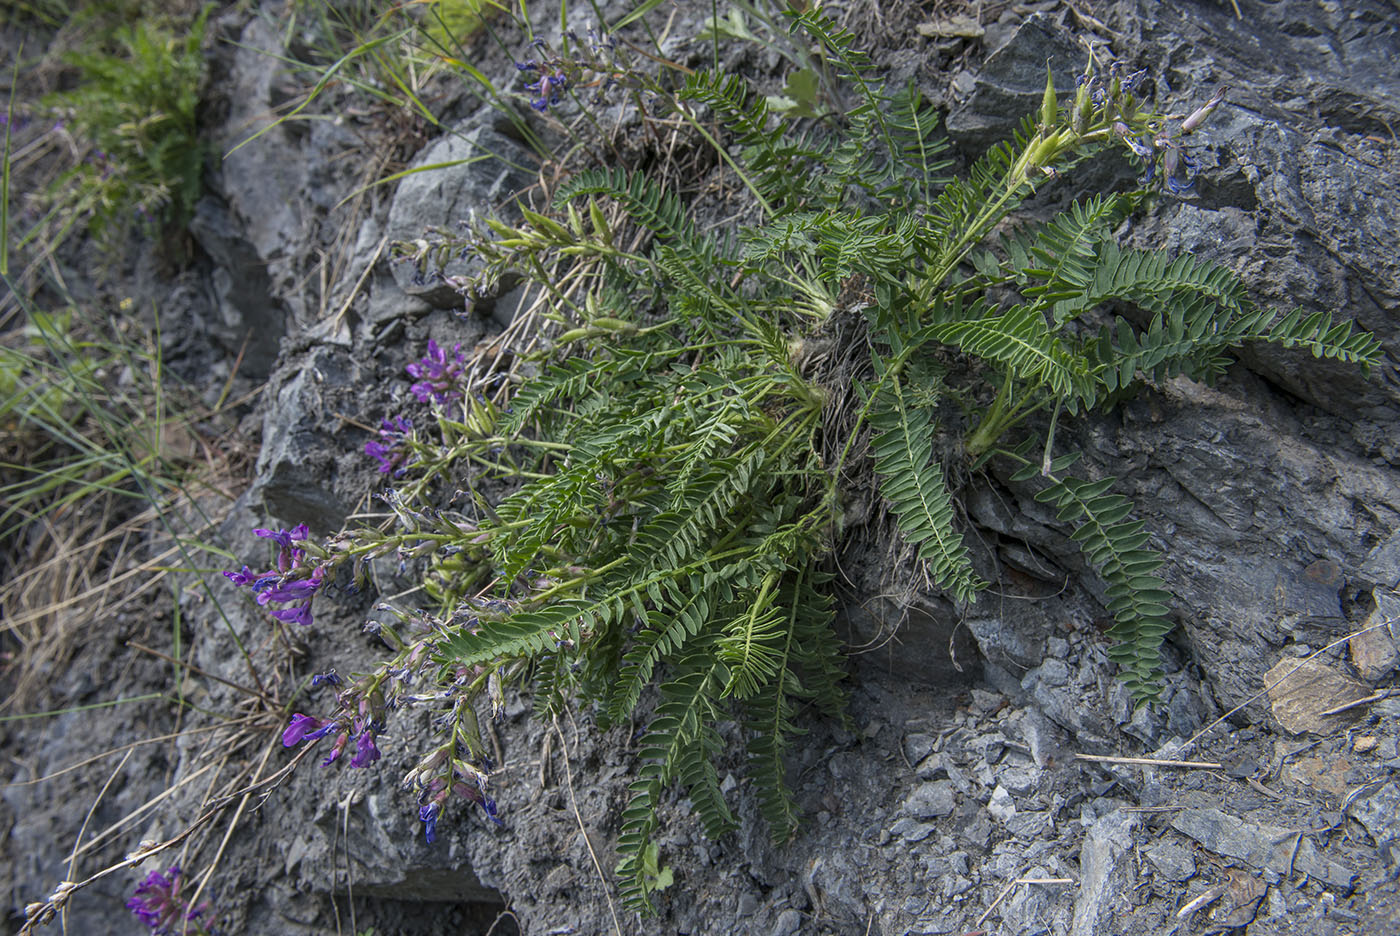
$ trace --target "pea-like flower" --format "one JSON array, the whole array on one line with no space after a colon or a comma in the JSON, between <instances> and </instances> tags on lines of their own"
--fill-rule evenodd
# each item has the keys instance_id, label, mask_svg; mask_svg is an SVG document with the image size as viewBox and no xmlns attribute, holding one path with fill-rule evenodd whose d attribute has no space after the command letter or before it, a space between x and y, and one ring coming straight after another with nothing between
<instances>
[{"instance_id":1,"label":"pea-like flower","mask_svg":"<svg viewBox=\"0 0 1400 936\"><path fill-rule=\"evenodd\" d=\"M256 528L252 531L257 537L272 539L284 549L293 549L293 543L306 540L309 532L308 524L302 523L289 530L276 530L264 528Z\"/></svg>"},{"instance_id":2,"label":"pea-like flower","mask_svg":"<svg viewBox=\"0 0 1400 936\"><path fill-rule=\"evenodd\" d=\"M332 720L325 720L312 716L296 713L292 718L282 737L283 747L292 747L303 741L315 741L336 729L337 723Z\"/></svg>"},{"instance_id":3,"label":"pea-like flower","mask_svg":"<svg viewBox=\"0 0 1400 936\"><path fill-rule=\"evenodd\" d=\"M192 909L179 894L182 878L179 867L173 867L164 872L152 871L138 884L133 896L126 903L126 907L154 934L186 933L192 936L209 936L211 929L199 918L207 918L211 906L206 902Z\"/></svg>"},{"instance_id":4,"label":"pea-like flower","mask_svg":"<svg viewBox=\"0 0 1400 936\"><path fill-rule=\"evenodd\" d=\"M427 844L432 844L436 838L436 829L437 821L442 809L440 802L435 801L422 806L419 811L419 818L425 825L424 833Z\"/></svg>"},{"instance_id":5,"label":"pea-like flower","mask_svg":"<svg viewBox=\"0 0 1400 936\"><path fill-rule=\"evenodd\" d=\"M373 732L366 728L357 739L357 750L350 762L350 768L366 768L381 758L381 754L375 745Z\"/></svg>"},{"instance_id":6,"label":"pea-like flower","mask_svg":"<svg viewBox=\"0 0 1400 936\"><path fill-rule=\"evenodd\" d=\"M244 565L240 571L226 571L223 573L235 586L242 587L252 585L260 576L252 571L247 565Z\"/></svg>"},{"instance_id":7,"label":"pea-like flower","mask_svg":"<svg viewBox=\"0 0 1400 936\"><path fill-rule=\"evenodd\" d=\"M417 381L409 387L420 402L434 401L440 403L462 398L463 392L461 384L465 374L465 357L460 344L455 344L450 353L430 338L428 345L428 352L420 361L407 365L406 372Z\"/></svg>"},{"instance_id":8,"label":"pea-like flower","mask_svg":"<svg viewBox=\"0 0 1400 936\"><path fill-rule=\"evenodd\" d=\"M378 460L380 473L392 473L394 477L402 477L412 462L413 453L407 443L413 427L411 420L401 417L396 417L392 420L381 420L381 427L378 431L381 440L367 442L364 450L366 454Z\"/></svg>"}]
</instances>

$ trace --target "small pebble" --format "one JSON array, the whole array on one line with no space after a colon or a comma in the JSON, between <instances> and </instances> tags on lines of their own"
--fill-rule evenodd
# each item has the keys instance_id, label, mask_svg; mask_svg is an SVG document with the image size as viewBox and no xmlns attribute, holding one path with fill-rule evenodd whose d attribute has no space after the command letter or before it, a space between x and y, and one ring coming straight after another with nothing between
<instances>
[{"instance_id":1,"label":"small pebble","mask_svg":"<svg viewBox=\"0 0 1400 936\"><path fill-rule=\"evenodd\" d=\"M1368 753L1376 749L1380 743L1378 737L1366 735L1368 736L1358 736L1354 738L1352 746L1355 753Z\"/></svg>"}]
</instances>

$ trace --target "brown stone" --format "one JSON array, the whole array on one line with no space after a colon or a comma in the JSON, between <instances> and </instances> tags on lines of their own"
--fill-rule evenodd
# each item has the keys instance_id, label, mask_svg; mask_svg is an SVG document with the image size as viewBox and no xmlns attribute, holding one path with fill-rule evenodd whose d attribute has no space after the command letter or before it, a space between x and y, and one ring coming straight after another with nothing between
<instances>
[{"instance_id":1,"label":"brown stone","mask_svg":"<svg viewBox=\"0 0 1400 936\"><path fill-rule=\"evenodd\" d=\"M1271 701L1273 715L1284 729L1295 734L1306 733L1325 734L1347 724L1357 716L1357 710L1330 716L1322 713L1368 695L1368 687L1349 676L1338 666L1321 659L1299 660L1283 659L1265 674L1264 681Z\"/></svg>"},{"instance_id":2,"label":"brown stone","mask_svg":"<svg viewBox=\"0 0 1400 936\"><path fill-rule=\"evenodd\" d=\"M1395 621L1396 610L1394 599L1389 596L1382 596L1377 589L1377 606L1367 618L1363 629L1351 638L1349 649L1351 662L1362 679L1372 683L1382 680L1392 672L1400 661L1400 653L1393 638L1390 625Z\"/></svg>"}]
</instances>

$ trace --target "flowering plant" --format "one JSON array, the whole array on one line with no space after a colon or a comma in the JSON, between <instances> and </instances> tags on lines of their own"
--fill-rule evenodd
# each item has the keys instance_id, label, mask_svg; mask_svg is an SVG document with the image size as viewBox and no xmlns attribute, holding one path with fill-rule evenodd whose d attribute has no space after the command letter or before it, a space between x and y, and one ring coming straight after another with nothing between
<instances>
[{"instance_id":1,"label":"flowering plant","mask_svg":"<svg viewBox=\"0 0 1400 936\"><path fill-rule=\"evenodd\" d=\"M1245 341L1272 341L1364 364L1379 360L1379 343L1324 315L1257 309L1232 273L1210 263L1119 247L1112 233L1149 193L1090 198L989 248L983 243L1036 188L1058 183L1083 158L1124 145L1178 192L1190 181L1181 142L1224 100L1219 94L1172 135L1136 95L1137 77L1111 66L1103 78L1091 65L1064 106L1049 79L1039 111L960 178L944 177L933 111L914 92L880 87L847 33L813 12L791 20L851 77L863 100L827 141L785 133L761 98L738 76L692 75L668 103L686 121L705 106L740 142L731 168L752 193L758 220L734 239L702 234L685 203L641 172L582 170L554 193L555 213L524 211L519 226L495 222L444 249L478 253L484 271L462 289L470 295L509 272L531 278L552 301L547 349L527 383L497 382L500 357L468 357L435 345L410 371L418 400L435 404L442 441L414 438L415 462L366 449L406 481L383 494L396 528L339 533L314 549L301 529L265 534L281 547L275 571L227 573L288 621L310 622L310 594L348 573L358 583L380 557L424 572L428 609L381 604L366 627L388 645L387 661L340 681L326 715L295 714L282 737L288 747L334 737L327 765L356 740L350 767L372 766L394 711L413 704L435 708L435 738L404 778L430 844L451 802L467 801L498 823L483 720L502 716L509 685L531 683L545 713L585 698L600 725L624 722L654 703L617 843L625 900L643 910L663 885L655 837L665 787L681 782L705 831L719 836L735 822L715 766L725 748L716 725L733 717L747 739L747 768L775 840L793 835L799 814L784 774L799 704L841 716L843 648L833 626L830 556L847 520L845 478L872 472L905 540L952 602L970 604L983 586L960 534L946 469L1003 458L1036 483L1104 579L1120 676L1145 703L1160 687L1159 644L1171 625L1159 555L1110 478L1087 482L1066 474L1077 453L1055 454L1057 420L1112 407L1126 386L1175 374L1211 381L1223 371L1225 351ZM537 111L557 106L582 82L579 61L544 52L525 64ZM430 484L458 467L471 479L457 510L422 506ZM941 395L964 401L967 417L945 419ZM572 263L568 296L546 270ZM499 480L509 493L488 495L476 481ZM1146 326L1117 312L1136 306Z\"/></svg>"}]
</instances>

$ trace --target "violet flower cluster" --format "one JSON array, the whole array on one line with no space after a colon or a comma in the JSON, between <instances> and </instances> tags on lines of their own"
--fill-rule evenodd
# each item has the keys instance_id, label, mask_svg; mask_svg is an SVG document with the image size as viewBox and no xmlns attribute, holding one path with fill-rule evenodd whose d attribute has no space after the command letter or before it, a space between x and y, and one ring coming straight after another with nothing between
<instances>
[{"instance_id":1,"label":"violet flower cluster","mask_svg":"<svg viewBox=\"0 0 1400 936\"><path fill-rule=\"evenodd\" d=\"M420 402L430 402L445 403L454 399L461 399L464 395L463 383L466 370L465 366L466 358L459 342L449 352L430 339L428 343L428 352L420 361L407 365L406 370L417 381L409 388Z\"/></svg>"},{"instance_id":2,"label":"violet flower cluster","mask_svg":"<svg viewBox=\"0 0 1400 936\"><path fill-rule=\"evenodd\" d=\"M255 535L275 541L280 547L274 568L262 573L255 573L245 564L240 571L227 571L223 573L235 586L252 588L257 594L257 604L265 606L271 603L292 605L271 610L272 616L280 621L308 626L313 622L311 607L313 596L325 581L326 568L320 564L311 565L305 549L296 545L306 540L309 528L303 523L290 530L254 529Z\"/></svg>"},{"instance_id":3,"label":"violet flower cluster","mask_svg":"<svg viewBox=\"0 0 1400 936\"><path fill-rule=\"evenodd\" d=\"M193 936L215 936L217 931L208 923L210 906L207 901L194 908L189 907L187 901L178 894L182 883L181 869L173 867L164 872L151 871L138 885L132 897L127 901L126 906L154 934L165 936L169 934L189 934Z\"/></svg>"},{"instance_id":4,"label":"violet flower cluster","mask_svg":"<svg viewBox=\"0 0 1400 936\"><path fill-rule=\"evenodd\" d=\"M395 478L402 477L413 462L414 454L409 443L413 426L412 421L403 417L394 417L393 420L382 420L378 433L381 440L367 442L364 450L366 454L378 460L380 473L392 474Z\"/></svg>"},{"instance_id":5,"label":"violet flower cluster","mask_svg":"<svg viewBox=\"0 0 1400 936\"><path fill-rule=\"evenodd\" d=\"M366 768L381 758L375 737L385 729L385 713L407 704L453 701L453 710L435 721L436 728L445 729L449 740L427 755L405 778L405 785L417 792L418 815L430 844L436 840L437 823L452 796L480 806L489 820L501 825L496 804L487 791L492 764L482 746L472 700L484 687L494 713L499 714L505 705L498 674L482 666L459 667L446 674L453 678L450 688L438 684L440 663L435 661L438 640L450 626L480 627L480 618L466 610L444 623L422 612L401 615L412 632L408 641L388 632L401 651L374 672L348 683L332 672L313 678L313 684L339 687L336 712L327 719L296 712L283 733L283 746L292 747L334 735L335 739L322 767L335 762L355 738L355 753L348 762L351 768ZM489 616L510 610L504 602L481 602L481 612ZM376 623L375 632L386 633L387 627Z\"/></svg>"},{"instance_id":6,"label":"violet flower cluster","mask_svg":"<svg viewBox=\"0 0 1400 936\"><path fill-rule=\"evenodd\" d=\"M562 94L569 88L570 82L566 73L558 64L557 60L553 62L547 60L543 62L533 59L515 63L517 70L524 74L535 76L535 80L524 85L524 89L532 94L530 106L537 111L542 113L546 111L550 105L558 105L562 100Z\"/></svg>"},{"instance_id":7,"label":"violet flower cluster","mask_svg":"<svg viewBox=\"0 0 1400 936\"><path fill-rule=\"evenodd\" d=\"M293 747L304 741L315 742L328 735L335 734L336 738L327 757L322 762L322 767L326 767L338 760L346 748L352 735L356 740L356 752L349 761L349 767L360 769L367 768L380 759L381 755L375 743L376 733L383 731L386 726L382 720L377 720L370 714L354 717L341 716L324 719L297 713L292 718L282 737L283 747Z\"/></svg>"},{"instance_id":8,"label":"violet flower cluster","mask_svg":"<svg viewBox=\"0 0 1400 936\"><path fill-rule=\"evenodd\" d=\"M524 84L524 90L530 93L530 107L542 113L562 102L563 94L586 79L593 80L597 88L593 103L600 103L608 90L619 84L619 78L630 77L630 69L619 66L616 60L616 43L611 37L590 27L583 39L570 29L565 35L573 49L572 54L562 55L553 51L543 39L536 39L531 44L541 56L515 62L516 71L532 79Z\"/></svg>"},{"instance_id":9,"label":"violet flower cluster","mask_svg":"<svg viewBox=\"0 0 1400 936\"><path fill-rule=\"evenodd\" d=\"M424 823L424 837L428 844L435 843L437 835L437 823L449 799L454 796L481 807L487 818L499 826L503 825L495 801L487 794L490 760L486 759L482 769L464 760L452 760L451 770L422 781L417 776L424 771L421 766L406 777L406 785L418 788L419 820ZM439 762L446 760L446 748L440 748L423 763L428 763L434 758L439 758Z\"/></svg>"}]
</instances>

